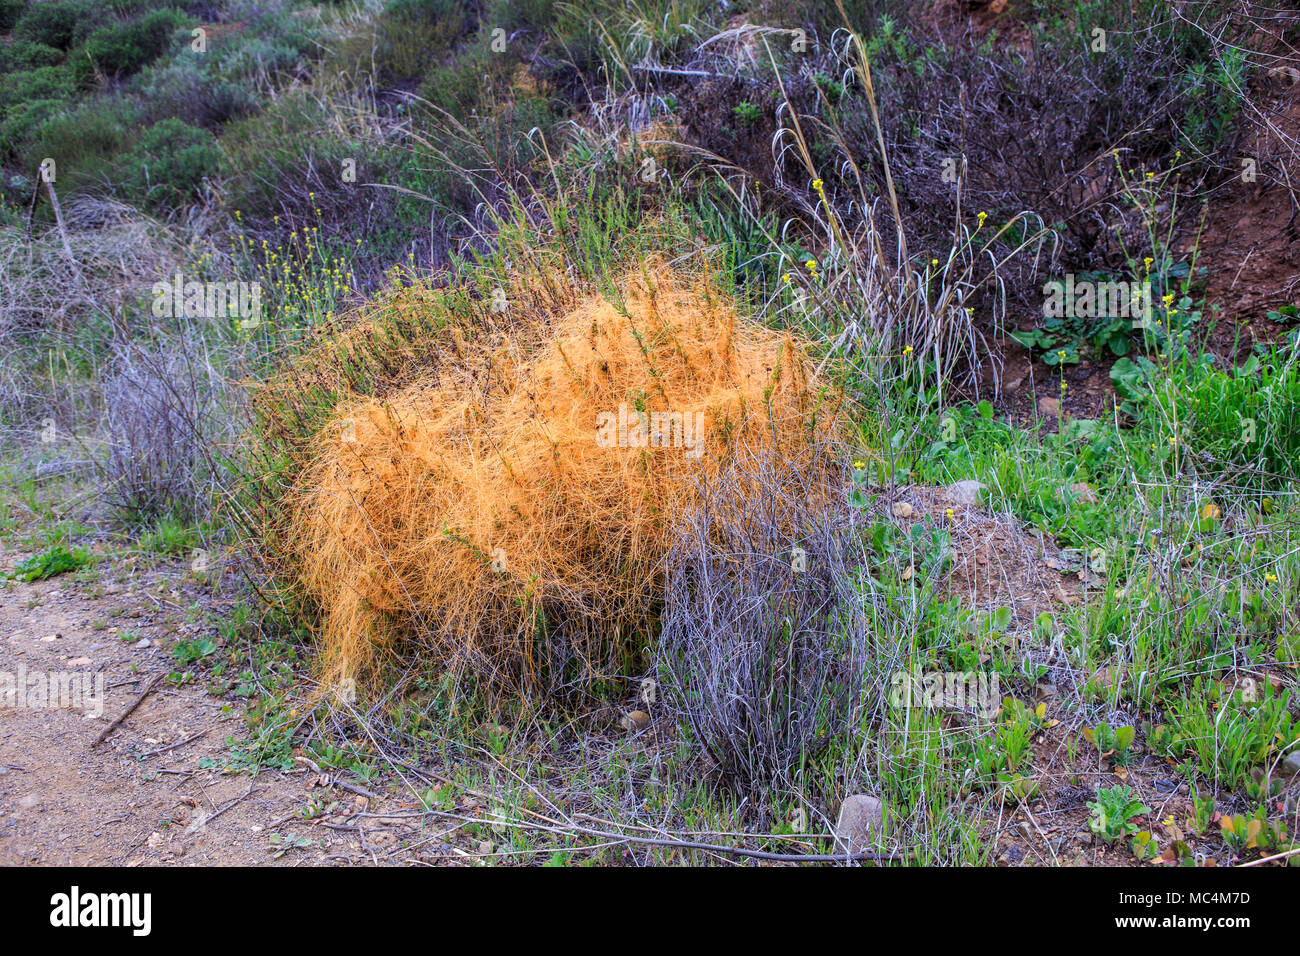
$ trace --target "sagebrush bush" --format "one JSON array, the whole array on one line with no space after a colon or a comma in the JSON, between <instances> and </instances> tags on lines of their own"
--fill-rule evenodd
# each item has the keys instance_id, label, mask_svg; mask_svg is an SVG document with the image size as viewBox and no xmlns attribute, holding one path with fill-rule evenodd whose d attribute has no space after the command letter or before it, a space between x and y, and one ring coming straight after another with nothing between
<instances>
[{"instance_id":1,"label":"sagebrush bush","mask_svg":"<svg viewBox=\"0 0 1300 956\"><path fill-rule=\"evenodd\" d=\"M181 56L158 63L142 71L132 86L142 99L142 110L151 123L171 117L213 131L233 119L255 113L258 107L258 99L252 90L227 78L209 65L211 61L196 57Z\"/></svg>"},{"instance_id":2,"label":"sagebrush bush","mask_svg":"<svg viewBox=\"0 0 1300 956\"><path fill-rule=\"evenodd\" d=\"M282 79L278 74L306 74L305 56L312 51L310 34L295 34L272 37L246 34L218 51L209 69L232 83L247 87L265 87Z\"/></svg>"}]
</instances>

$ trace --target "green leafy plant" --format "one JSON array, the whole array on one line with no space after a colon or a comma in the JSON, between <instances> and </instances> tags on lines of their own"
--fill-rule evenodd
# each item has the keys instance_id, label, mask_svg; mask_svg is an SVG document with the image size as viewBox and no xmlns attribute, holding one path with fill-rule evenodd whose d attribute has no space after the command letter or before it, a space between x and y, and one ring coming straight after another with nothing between
<instances>
[{"instance_id":1,"label":"green leafy plant","mask_svg":"<svg viewBox=\"0 0 1300 956\"><path fill-rule=\"evenodd\" d=\"M1149 830L1142 830L1135 834L1130 845L1135 858L1140 861L1148 861L1161 852L1158 843Z\"/></svg>"},{"instance_id":2,"label":"green leafy plant","mask_svg":"<svg viewBox=\"0 0 1300 956\"><path fill-rule=\"evenodd\" d=\"M1120 766L1126 765L1130 758L1129 749L1135 737L1135 728L1131 726L1113 728L1105 721L1092 728L1083 728L1081 732L1085 739L1097 749L1102 756L1109 756L1113 764Z\"/></svg>"},{"instance_id":3,"label":"green leafy plant","mask_svg":"<svg viewBox=\"0 0 1300 956\"><path fill-rule=\"evenodd\" d=\"M896 573L905 573L909 579L917 574L923 580L932 573L940 573L951 560L951 537L949 532L921 520L905 529L885 521L877 521L868 528L867 534L873 556L883 566L889 567ZM867 496L856 489L863 507L868 502ZM910 573L906 572L909 567L914 570Z\"/></svg>"},{"instance_id":4,"label":"green leafy plant","mask_svg":"<svg viewBox=\"0 0 1300 956\"><path fill-rule=\"evenodd\" d=\"M1032 741L1038 732L1049 724L1044 703L1033 708L1011 697L1005 697L993 734L976 738L973 743L975 768L986 782L992 779L1010 787L1013 792L1023 796L1031 795L1036 789L1036 783L1023 779L1023 775L1015 773L1030 754Z\"/></svg>"},{"instance_id":5,"label":"green leafy plant","mask_svg":"<svg viewBox=\"0 0 1300 956\"><path fill-rule=\"evenodd\" d=\"M42 580L64 573L82 568L92 560L88 552L82 549L72 549L59 545L37 555L32 556L16 564L12 577L27 582Z\"/></svg>"},{"instance_id":6,"label":"green leafy plant","mask_svg":"<svg viewBox=\"0 0 1300 956\"><path fill-rule=\"evenodd\" d=\"M1286 824L1282 820L1269 821L1266 808L1261 806L1251 817L1240 814L1223 816L1220 820L1221 835L1233 856L1240 857L1248 850L1256 849L1263 852L1282 850L1288 847Z\"/></svg>"},{"instance_id":7,"label":"green leafy plant","mask_svg":"<svg viewBox=\"0 0 1300 956\"><path fill-rule=\"evenodd\" d=\"M1132 787L1118 785L1108 788L1098 788L1096 801L1088 803L1091 814L1089 829L1107 843L1112 845L1129 834L1138 832L1138 827L1132 822L1134 818L1151 812L1151 808L1134 798Z\"/></svg>"},{"instance_id":8,"label":"green leafy plant","mask_svg":"<svg viewBox=\"0 0 1300 956\"><path fill-rule=\"evenodd\" d=\"M172 655L182 665L190 664L214 653L218 647L215 641L208 637L203 637L185 641L181 641L173 648Z\"/></svg>"},{"instance_id":9,"label":"green leafy plant","mask_svg":"<svg viewBox=\"0 0 1300 956\"><path fill-rule=\"evenodd\" d=\"M1210 689L1198 678L1193 682L1191 693L1178 702L1172 710L1169 730L1157 736L1167 755L1176 758L1193 758L1196 769L1222 786L1233 788L1242 787L1250 778L1251 768L1264 764L1274 753L1289 746L1300 737L1300 724L1289 711L1290 693L1277 695L1270 682L1264 682L1262 698L1256 702L1245 701L1239 690L1215 708Z\"/></svg>"},{"instance_id":10,"label":"green leafy plant","mask_svg":"<svg viewBox=\"0 0 1300 956\"><path fill-rule=\"evenodd\" d=\"M733 108L733 113L741 126L750 127L758 123L762 115L762 109L757 105L749 101L745 101Z\"/></svg>"},{"instance_id":11,"label":"green leafy plant","mask_svg":"<svg viewBox=\"0 0 1300 956\"><path fill-rule=\"evenodd\" d=\"M1193 791L1193 817L1190 822L1195 833L1202 834L1213 820L1216 802L1212 795L1204 796L1198 791Z\"/></svg>"}]
</instances>

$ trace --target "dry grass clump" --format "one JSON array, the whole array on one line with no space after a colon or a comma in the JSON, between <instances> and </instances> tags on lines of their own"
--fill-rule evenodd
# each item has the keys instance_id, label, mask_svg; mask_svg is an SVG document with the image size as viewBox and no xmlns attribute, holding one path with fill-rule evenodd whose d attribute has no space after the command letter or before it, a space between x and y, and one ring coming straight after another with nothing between
<instances>
[{"instance_id":1,"label":"dry grass clump","mask_svg":"<svg viewBox=\"0 0 1300 956\"><path fill-rule=\"evenodd\" d=\"M18 223L0 225L0 350L6 358L0 364L0 416L6 422L29 422L30 431L21 440L31 443L46 416L57 420L60 431L85 431L98 411L95 392L77 381L67 385L51 376L52 355L66 356L73 365L103 361L86 346L90 330L123 325L123 310L148 287L148 277L170 276L183 260L183 249L164 226L117 202L73 196L64 205L66 231L52 228L30 234Z\"/></svg>"},{"instance_id":2,"label":"dry grass clump","mask_svg":"<svg viewBox=\"0 0 1300 956\"><path fill-rule=\"evenodd\" d=\"M318 437L293 502L292 539L301 581L322 606L324 680L368 676L399 641L416 641L422 653L500 689L557 692L630 670L653 630L663 587L662 561L679 517L734 455L768 449L790 457L819 446L836 431L836 398L814 380L804 347L791 336L742 321L732 303L662 267L629 277L621 302L591 298L550 324L515 315L513 330L447 339L465 373L416 381L382 399L344 401Z\"/></svg>"}]
</instances>

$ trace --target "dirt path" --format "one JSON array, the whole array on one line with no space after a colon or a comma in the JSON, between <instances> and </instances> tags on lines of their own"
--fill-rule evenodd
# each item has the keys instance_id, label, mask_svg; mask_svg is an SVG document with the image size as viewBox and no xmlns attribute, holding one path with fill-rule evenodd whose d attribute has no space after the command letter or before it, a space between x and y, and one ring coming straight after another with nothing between
<instances>
[{"instance_id":1,"label":"dirt path","mask_svg":"<svg viewBox=\"0 0 1300 956\"><path fill-rule=\"evenodd\" d=\"M71 575L29 584L14 581L0 591L0 865L323 864L402 861L405 845L422 840L377 822L370 833L332 824L329 812L305 822L294 814L305 806L338 804L350 813L367 803L363 796L318 788L319 776L304 766L294 772L224 773L229 738L248 739L241 705L210 695L201 681L177 687L162 680L102 744L92 749L90 744L156 676L176 670L168 630L198 633L206 625L174 622L180 593L168 588L181 574L172 567L170 580L160 570L131 575L127 583L77 583ZM82 706L33 707L33 679L47 681L50 671L88 675ZM4 698L6 674L13 680L27 674L27 706L14 706L15 696ZM95 674L103 677L102 709L95 704ZM0 552L0 567L9 568L22 555ZM137 639L127 644L118 634L124 629ZM277 857L289 840L295 845Z\"/></svg>"}]
</instances>

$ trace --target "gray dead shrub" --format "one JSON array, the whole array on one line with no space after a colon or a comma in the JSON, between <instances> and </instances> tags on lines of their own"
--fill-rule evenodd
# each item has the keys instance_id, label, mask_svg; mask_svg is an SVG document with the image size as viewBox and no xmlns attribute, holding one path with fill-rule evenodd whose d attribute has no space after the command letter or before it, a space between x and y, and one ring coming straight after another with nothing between
<instances>
[{"instance_id":1,"label":"gray dead shrub","mask_svg":"<svg viewBox=\"0 0 1300 956\"><path fill-rule=\"evenodd\" d=\"M115 347L116 370L106 378L103 388L109 445L105 463L107 500L126 524L147 524L164 517L190 522L201 519L210 510L221 475L220 450L232 432L228 387L199 335L181 335L146 344L122 343Z\"/></svg>"},{"instance_id":2,"label":"gray dead shrub","mask_svg":"<svg viewBox=\"0 0 1300 956\"><path fill-rule=\"evenodd\" d=\"M859 724L867 697L875 695L882 683L872 668L877 627L886 605L875 596L876 583L867 575L847 498L810 465L768 458L751 461L724 474L700 506L680 518L680 533L667 559L665 605L655 667L669 714L701 745L719 775L738 790L752 792L789 780L792 770Z\"/></svg>"}]
</instances>

